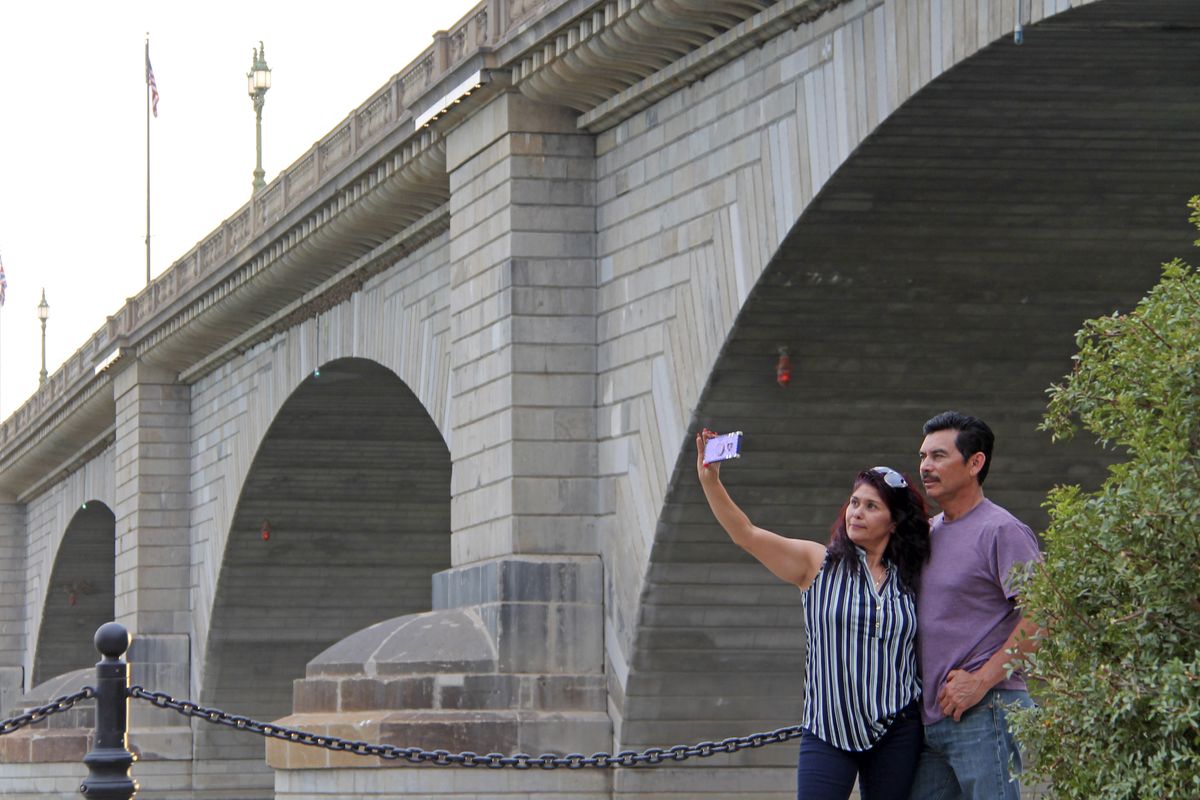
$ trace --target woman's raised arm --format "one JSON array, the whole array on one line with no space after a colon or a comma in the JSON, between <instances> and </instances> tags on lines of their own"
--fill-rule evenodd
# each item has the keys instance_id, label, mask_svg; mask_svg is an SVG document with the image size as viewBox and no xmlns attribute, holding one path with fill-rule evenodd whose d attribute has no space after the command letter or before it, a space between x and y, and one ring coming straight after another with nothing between
<instances>
[{"instance_id":1,"label":"woman's raised arm","mask_svg":"<svg viewBox=\"0 0 1200 800\"><path fill-rule=\"evenodd\" d=\"M748 517L734 502L721 482L719 476L720 463L704 464L704 447L706 440L715 436L712 432L705 430L696 436L698 476L710 508L718 521L733 541L753 556L779 578L806 590L816 575L824 559L826 547L815 542L788 538L755 526Z\"/></svg>"}]
</instances>

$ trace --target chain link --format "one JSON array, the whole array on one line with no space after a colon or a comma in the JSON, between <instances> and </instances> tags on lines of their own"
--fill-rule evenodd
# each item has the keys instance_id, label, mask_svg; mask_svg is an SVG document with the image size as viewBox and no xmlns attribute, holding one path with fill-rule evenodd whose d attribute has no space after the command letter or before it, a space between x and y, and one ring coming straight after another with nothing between
<instances>
[{"instance_id":1,"label":"chain link","mask_svg":"<svg viewBox=\"0 0 1200 800\"><path fill-rule=\"evenodd\" d=\"M701 758L789 741L802 735L800 726L792 726L741 737L731 737L718 742L705 741L692 745L676 745L669 748L650 748L641 752L627 750L616 753L598 752L589 756L579 753L534 755L522 753L507 755L498 753L478 754L469 751L454 753L444 750L426 750L416 747L401 747L348 740L307 732L227 713L219 709L202 707L188 700L178 700L165 693L148 691L138 685L128 689L131 697L147 701L159 708L174 710L182 715L294 743L358 755L437 766L484 767L490 769L512 768L519 770L564 768L568 769L628 767L676 762L695 757Z\"/></svg>"},{"instance_id":2,"label":"chain link","mask_svg":"<svg viewBox=\"0 0 1200 800\"><path fill-rule=\"evenodd\" d=\"M54 714L67 711L77 703L95 697L95 690L91 687L84 687L80 692L60 697L43 706L34 708L19 716L0 722L0 735L6 735L38 722Z\"/></svg>"}]
</instances>

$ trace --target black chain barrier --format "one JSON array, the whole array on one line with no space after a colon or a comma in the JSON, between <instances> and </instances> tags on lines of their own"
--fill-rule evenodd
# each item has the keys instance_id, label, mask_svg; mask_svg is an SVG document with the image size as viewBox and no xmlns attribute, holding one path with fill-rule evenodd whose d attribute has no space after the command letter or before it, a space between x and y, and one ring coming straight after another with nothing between
<instances>
[{"instance_id":1,"label":"black chain barrier","mask_svg":"<svg viewBox=\"0 0 1200 800\"><path fill-rule=\"evenodd\" d=\"M498 753L478 754L471 752L452 753L445 750L427 750L417 747L405 747L348 740L289 728L228 713L219 709L204 707L187 700L178 700L165 693L149 691L139 686L131 686L128 696L149 702L159 708L174 710L184 716L255 733L262 736L335 751L436 766L486 767L492 769L511 767L519 770L537 768L549 770L562 767L569 769L629 767L682 761L694 757L706 757L784 742L801 736L801 726L789 726L772 731L728 738L718 742L706 741L691 745L677 745L667 748L649 748L641 752L629 750L616 753L598 752L588 756L580 753L535 755L520 753L506 755Z\"/></svg>"},{"instance_id":2,"label":"black chain barrier","mask_svg":"<svg viewBox=\"0 0 1200 800\"><path fill-rule=\"evenodd\" d=\"M30 725L34 724L54 714L64 712L68 710L80 701L93 698L96 691L90 686L70 695L65 695L55 699L46 705L34 708L21 715L0 722L0 735L10 734Z\"/></svg>"}]
</instances>

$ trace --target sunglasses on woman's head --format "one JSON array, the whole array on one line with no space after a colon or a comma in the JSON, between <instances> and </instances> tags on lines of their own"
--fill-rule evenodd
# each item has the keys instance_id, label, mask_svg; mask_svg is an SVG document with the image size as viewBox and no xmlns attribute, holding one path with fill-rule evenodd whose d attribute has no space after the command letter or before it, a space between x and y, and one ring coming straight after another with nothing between
<instances>
[{"instance_id":1,"label":"sunglasses on woman's head","mask_svg":"<svg viewBox=\"0 0 1200 800\"><path fill-rule=\"evenodd\" d=\"M876 466L870 471L880 474L887 485L895 489L907 488L908 484L905 478L897 471L889 467L883 466Z\"/></svg>"}]
</instances>

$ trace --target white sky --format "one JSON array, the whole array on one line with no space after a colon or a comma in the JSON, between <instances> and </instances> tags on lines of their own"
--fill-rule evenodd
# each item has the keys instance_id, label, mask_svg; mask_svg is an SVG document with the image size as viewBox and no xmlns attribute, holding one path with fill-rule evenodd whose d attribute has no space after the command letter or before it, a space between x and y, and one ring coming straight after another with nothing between
<instances>
[{"instance_id":1,"label":"white sky","mask_svg":"<svg viewBox=\"0 0 1200 800\"><path fill-rule=\"evenodd\" d=\"M9 417L37 389L41 332L36 310L43 287L50 308L46 339L46 365L51 374L145 283L145 205L146 177L144 47L146 32L160 99L157 119L151 119L152 277L159 275L248 200L255 160L254 111L245 86L253 49L262 39L273 79L263 114L263 163L268 183L432 43L433 32L450 28L479 0L332 0L287 0L181 2L137 0L0 0L0 253L8 280L7 298L0 312L0 419Z\"/></svg>"}]
</instances>

